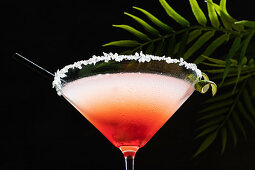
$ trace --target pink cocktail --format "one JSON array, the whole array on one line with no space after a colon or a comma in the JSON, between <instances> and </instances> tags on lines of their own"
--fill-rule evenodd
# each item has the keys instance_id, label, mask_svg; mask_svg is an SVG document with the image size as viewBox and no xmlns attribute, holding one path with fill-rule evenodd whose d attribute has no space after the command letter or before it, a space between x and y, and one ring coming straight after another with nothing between
<instances>
[{"instance_id":1,"label":"pink cocktail","mask_svg":"<svg viewBox=\"0 0 255 170\"><path fill-rule=\"evenodd\" d=\"M113 74L99 75L82 78L71 82L64 86L62 92L65 97L100 131L117 147L126 146L136 146L140 148L145 145L148 141L159 129L175 112L192 93L194 90L193 86L189 83L180 79L168 76L155 74L141 73L117 73Z\"/></svg>"},{"instance_id":2,"label":"pink cocktail","mask_svg":"<svg viewBox=\"0 0 255 170\"><path fill-rule=\"evenodd\" d=\"M127 170L134 169L134 157L137 150L145 145L164 124L189 97L195 89L203 92L207 91L210 82L206 80L201 80L202 74L195 64L188 63L182 60L172 59L168 57L159 57L145 54L128 55L106 54L103 56L94 56L88 60L80 61L66 67L56 72L53 84L59 95L63 95L77 110L101 132L112 144L121 150L125 157Z\"/></svg>"}]
</instances>

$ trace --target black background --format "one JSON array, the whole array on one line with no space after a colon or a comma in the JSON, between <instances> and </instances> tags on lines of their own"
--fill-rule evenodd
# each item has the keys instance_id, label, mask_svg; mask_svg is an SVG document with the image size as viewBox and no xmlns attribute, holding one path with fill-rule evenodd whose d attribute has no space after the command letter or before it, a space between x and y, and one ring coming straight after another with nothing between
<instances>
[{"instance_id":1,"label":"black background","mask_svg":"<svg viewBox=\"0 0 255 170\"><path fill-rule=\"evenodd\" d=\"M24 66L11 57L14 52L18 52L52 72L66 65L76 61L88 58L95 54L100 55L104 52L120 52L119 48L104 48L100 46L110 41L131 38L133 37L124 31L111 27L112 24L123 24L138 25L122 13L125 11L142 16L131 7L137 6L148 10L163 20L175 25L173 21L164 13L157 0L119 0L97 1L63 1L57 0L48 2L44 1L26 1L2 0L1 5L1 42L1 71L3 79L1 79L2 90L1 115L0 153L2 157L0 161L0 169L25 169L75 169L110 170L124 169L124 159L120 152L77 111L51 88L51 81ZM198 146L198 141L193 140L196 123L196 113L199 109L201 102L211 94L201 95L195 92L190 98L177 112L159 131L149 142L145 147L140 149L136 156L135 166L137 170L149 170L153 169L168 170L231 170L254 169L255 136L253 131L247 124L248 134L247 142L240 138L239 143L234 150L230 144L227 148L226 152L222 157L219 153L219 148L214 145L207 152L192 160L191 158ZM252 1L236 0L229 0L228 5L230 14L239 20L246 19L255 20L254 11ZM173 7L185 17L195 23L187 0L183 0L169 2ZM201 2L203 9L206 9L205 3Z\"/></svg>"}]
</instances>

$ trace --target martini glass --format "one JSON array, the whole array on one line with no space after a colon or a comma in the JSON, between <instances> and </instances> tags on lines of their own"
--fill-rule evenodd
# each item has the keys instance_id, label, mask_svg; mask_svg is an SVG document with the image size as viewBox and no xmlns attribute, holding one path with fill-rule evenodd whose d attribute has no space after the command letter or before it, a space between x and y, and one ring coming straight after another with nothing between
<instances>
[{"instance_id":1,"label":"martini glass","mask_svg":"<svg viewBox=\"0 0 255 170\"><path fill-rule=\"evenodd\" d=\"M201 80L204 74L197 68L195 64L185 62L183 59L173 59L169 57L161 57L150 55L144 55L143 53L132 55L121 55L109 53L102 56L94 56L88 60L80 61L65 67L55 73L53 84L58 94L63 96L68 101L114 145L121 150L125 158L125 164L126 170L134 170L134 157L139 148L143 147L187 99L193 93L195 89L203 93L207 91L211 84L215 90L215 84L207 79Z\"/></svg>"}]
</instances>

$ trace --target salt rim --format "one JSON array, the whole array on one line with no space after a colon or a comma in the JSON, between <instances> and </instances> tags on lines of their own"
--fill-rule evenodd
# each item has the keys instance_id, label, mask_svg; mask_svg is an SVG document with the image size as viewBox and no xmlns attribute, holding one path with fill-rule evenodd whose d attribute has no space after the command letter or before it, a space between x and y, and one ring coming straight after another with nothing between
<instances>
[{"instance_id":1,"label":"salt rim","mask_svg":"<svg viewBox=\"0 0 255 170\"><path fill-rule=\"evenodd\" d=\"M116 62L120 62L123 60L135 60L142 63L146 62L150 62L151 60L158 61L164 61L169 64L172 63L179 63L179 66L183 66L187 69L191 69L191 70L195 71L198 77L201 78L202 76L201 70L197 68L196 64L192 63L187 63L183 58L177 59L173 59L170 57L164 57L166 56L161 57L152 55L144 54L141 51L139 55L139 53L135 53L135 55L118 55L116 52L115 54L111 53L103 53L103 56L97 56L93 55L91 59L79 61L72 64L66 66L60 70L57 70L57 72L55 72L54 80L52 83L53 88L56 88L57 93L60 97L62 95L61 92L62 87L61 84L61 79L67 76L66 74L70 68L74 69L75 68L81 69L83 65L87 65L94 64L94 65L98 62L107 62L111 60L115 60Z\"/></svg>"}]
</instances>

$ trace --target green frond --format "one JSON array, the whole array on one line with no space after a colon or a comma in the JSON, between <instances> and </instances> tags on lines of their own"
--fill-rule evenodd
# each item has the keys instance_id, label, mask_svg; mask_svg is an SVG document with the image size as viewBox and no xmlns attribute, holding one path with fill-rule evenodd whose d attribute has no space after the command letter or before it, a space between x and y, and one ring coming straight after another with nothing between
<instances>
[{"instance_id":1,"label":"green frond","mask_svg":"<svg viewBox=\"0 0 255 170\"><path fill-rule=\"evenodd\" d=\"M231 120L228 120L227 125L233 139L234 147L237 145L237 135L235 129Z\"/></svg>"},{"instance_id":2,"label":"green frond","mask_svg":"<svg viewBox=\"0 0 255 170\"><path fill-rule=\"evenodd\" d=\"M248 66L254 66L255 64L255 62L253 58L251 58L248 63Z\"/></svg>"},{"instance_id":3,"label":"green frond","mask_svg":"<svg viewBox=\"0 0 255 170\"><path fill-rule=\"evenodd\" d=\"M225 42L228 41L229 37L229 35L228 34L224 34L222 35L217 38L207 47L203 53L203 55L198 57L194 62L195 64L199 64L201 62L206 58L204 57L203 56L208 56L209 56L219 47Z\"/></svg>"},{"instance_id":4,"label":"green frond","mask_svg":"<svg viewBox=\"0 0 255 170\"><path fill-rule=\"evenodd\" d=\"M228 34L224 34L222 35L217 38L207 47L203 53L205 56L209 56L219 47L224 43L229 40L229 36Z\"/></svg>"},{"instance_id":5,"label":"green frond","mask_svg":"<svg viewBox=\"0 0 255 170\"><path fill-rule=\"evenodd\" d=\"M196 39L197 38L202 34L202 30L200 29L196 29L190 32L189 33L187 41L185 45L186 46ZM181 41L177 43L174 50L174 54L176 54L179 50L181 42L184 42L182 41ZM187 33L186 31L185 33Z\"/></svg>"},{"instance_id":6,"label":"green frond","mask_svg":"<svg viewBox=\"0 0 255 170\"><path fill-rule=\"evenodd\" d=\"M219 65L224 65L227 63L223 60L217 59L209 57L205 55L201 55L201 56L209 61Z\"/></svg>"},{"instance_id":7,"label":"green frond","mask_svg":"<svg viewBox=\"0 0 255 170\"><path fill-rule=\"evenodd\" d=\"M173 30L173 28L164 23L157 18L153 15L147 11L141 8L137 7L134 6L133 8L138 10L145 14L148 18L149 19L156 25L162 29L168 32L174 31Z\"/></svg>"},{"instance_id":8,"label":"green frond","mask_svg":"<svg viewBox=\"0 0 255 170\"><path fill-rule=\"evenodd\" d=\"M244 56L241 60L240 62L240 66L244 67L247 63L248 61L247 57ZM238 66L239 66L239 65L238 64Z\"/></svg>"},{"instance_id":9,"label":"green frond","mask_svg":"<svg viewBox=\"0 0 255 170\"><path fill-rule=\"evenodd\" d=\"M235 91L235 93L230 92L220 93L216 96L205 101L204 103L207 104L211 103L212 106L214 103L220 103L222 101L226 101L224 100L228 99L236 94L237 94L238 91Z\"/></svg>"},{"instance_id":10,"label":"green frond","mask_svg":"<svg viewBox=\"0 0 255 170\"><path fill-rule=\"evenodd\" d=\"M131 33L140 39L146 41L151 39L145 34L141 32L130 26L126 25L111 25L114 27L121 28Z\"/></svg>"},{"instance_id":11,"label":"green frond","mask_svg":"<svg viewBox=\"0 0 255 170\"><path fill-rule=\"evenodd\" d=\"M166 44L164 39L162 39L159 43L155 51L155 55L158 56L163 56L164 52L165 52Z\"/></svg>"},{"instance_id":12,"label":"green frond","mask_svg":"<svg viewBox=\"0 0 255 170\"><path fill-rule=\"evenodd\" d=\"M196 19L200 25L205 26L206 26L207 21L207 17L206 19L205 15L199 6L196 0L189 0L193 13Z\"/></svg>"},{"instance_id":13,"label":"green frond","mask_svg":"<svg viewBox=\"0 0 255 170\"><path fill-rule=\"evenodd\" d=\"M248 35L244 41L243 45L241 49L239 61L239 64L245 56L248 46L253 36L254 36L255 30L252 30Z\"/></svg>"},{"instance_id":14,"label":"green frond","mask_svg":"<svg viewBox=\"0 0 255 170\"><path fill-rule=\"evenodd\" d=\"M216 28L219 28L220 24L218 17L213 5L213 1L211 0L207 0L207 3L208 13L212 26Z\"/></svg>"},{"instance_id":15,"label":"green frond","mask_svg":"<svg viewBox=\"0 0 255 170\"><path fill-rule=\"evenodd\" d=\"M225 0L221 0L220 2L220 6L223 14L227 17L227 20L231 23L232 27L238 31L242 31L244 29L242 25L237 26L233 24L235 23L234 22L238 21L232 17L227 11L227 1Z\"/></svg>"},{"instance_id":16,"label":"green frond","mask_svg":"<svg viewBox=\"0 0 255 170\"><path fill-rule=\"evenodd\" d=\"M255 77L250 77L252 78L249 78L248 82L248 86L250 91L250 94L251 98L255 99Z\"/></svg>"},{"instance_id":17,"label":"green frond","mask_svg":"<svg viewBox=\"0 0 255 170\"><path fill-rule=\"evenodd\" d=\"M214 131L218 128L218 125L214 125L206 128L200 133L195 137L195 139L199 138L205 135Z\"/></svg>"},{"instance_id":18,"label":"green frond","mask_svg":"<svg viewBox=\"0 0 255 170\"><path fill-rule=\"evenodd\" d=\"M247 138L246 132L242 123L240 119L239 114L238 112L234 111L232 115L233 115L233 119L235 123L242 133L245 139Z\"/></svg>"},{"instance_id":19,"label":"green frond","mask_svg":"<svg viewBox=\"0 0 255 170\"><path fill-rule=\"evenodd\" d=\"M213 5L215 9L220 17L224 26L227 30L232 30L232 28L233 28L238 31L242 31L243 30L243 26L241 25L237 25L235 24L236 20L231 17L227 12L226 14L226 9L224 9L226 7L221 7L218 5L214 3L213 4ZM225 10L225 12L223 11Z\"/></svg>"},{"instance_id":20,"label":"green frond","mask_svg":"<svg viewBox=\"0 0 255 170\"><path fill-rule=\"evenodd\" d=\"M234 77L235 78L231 78L225 81L222 85L222 87L231 86L229 85L234 85L236 82L236 78ZM251 73L253 74L249 74L242 76L241 75L238 81L238 83L242 82L247 79L255 75L255 73Z\"/></svg>"},{"instance_id":21,"label":"green frond","mask_svg":"<svg viewBox=\"0 0 255 170\"><path fill-rule=\"evenodd\" d=\"M245 63L246 65L247 60L246 56L245 58L246 51L250 41L254 34L255 30L253 30L247 37L244 41L241 49L239 60L238 69L238 73L235 86L234 87L233 92L236 89L238 82L239 81L242 69L242 67ZM245 59L246 57L246 61L244 64Z\"/></svg>"},{"instance_id":22,"label":"green frond","mask_svg":"<svg viewBox=\"0 0 255 170\"><path fill-rule=\"evenodd\" d=\"M236 80L235 85L232 92L234 92L236 90L238 83L239 82L242 70L242 65L238 65L237 72L237 76Z\"/></svg>"},{"instance_id":23,"label":"green frond","mask_svg":"<svg viewBox=\"0 0 255 170\"><path fill-rule=\"evenodd\" d=\"M177 58L183 57L184 51L185 53L185 47L186 47L189 35L188 31L186 32L182 35L182 38L179 43L180 44L178 49Z\"/></svg>"},{"instance_id":24,"label":"green frond","mask_svg":"<svg viewBox=\"0 0 255 170\"><path fill-rule=\"evenodd\" d=\"M153 43L149 44L149 45L146 50L145 53L146 54L153 54L155 47L154 43Z\"/></svg>"},{"instance_id":25,"label":"green frond","mask_svg":"<svg viewBox=\"0 0 255 170\"><path fill-rule=\"evenodd\" d=\"M224 102L216 104L209 106L204 109L201 110L197 113L203 113L218 109L220 109L220 108L228 106L232 104L234 100L232 99L227 99L229 100L225 100Z\"/></svg>"},{"instance_id":26,"label":"green frond","mask_svg":"<svg viewBox=\"0 0 255 170\"><path fill-rule=\"evenodd\" d=\"M160 3L168 15L178 23L183 26L185 27L189 27L190 25L189 21L187 20L179 14L164 0L159 0Z\"/></svg>"},{"instance_id":27,"label":"green frond","mask_svg":"<svg viewBox=\"0 0 255 170\"><path fill-rule=\"evenodd\" d=\"M238 21L234 22L234 24L239 25L245 26L251 28L255 28L255 21L241 20L243 21Z\"/></svg>"},{"instance_id":28,"label":"green frond","mask_svg":"<svg viewBox=\"0 0 255 170\"><path fill-rule=\"evenodd\" d=\"M202 30L200 29L196 29L190 32L188 37L187 44L191 43L193 41L197 38L202 34Z\"/></svg>"},{"instance_id":29,"label":"green frond","mask_svg":"<svg viewBox=\"0 0 255 170\"><path fill-rule=\"evenodd\" d=\"M222 154L223 154L225 150L227 141L227 130L224 126L221 130L222 145L221 155Z\"/></svg>"},{"instance_id":30,"label":"green frond","mask_svg":"<svg viewBox=\"0 0 255 170\"><path fill-rule=\"evenodd\" d=\"M241 101L238 101L237 105L240 112L247 121L251 124L254 129L255 127L255 122L254 121L247 112L244 106Z\"/></svg>"},{"instance_id":31,"label":"green frond","mask_svg":"<svg viewBox=\"0 0 255 170\"><path fill-rule=\"evenodd\" d=\"M237 51L240 45L241 39L240 35L239 37L238 35L233 42L233 43L230 49L229 50L228 54L226 58L226 67L224 71L222 81L220 85L220 87L223 83L229 72L230 67L231 63L230 58L231 60Z\"/></svg>"},{"instance_id":32,"label":"green frond","mask_svg":"<svg viewBox=\"0 0 255 170\"><path fill-rule=\"evenodd\" d=\"M202 125L197 128L196 131L199 130L204 129L212 125L219 124L225 119L225 116L219 116L213 119L208 121Z\"/></svg>"},{"instance_id":33,"label":"green frond","mask_svg":"<svg viewBox=\"0 0 255 170\"><path fill-rule=\"evenodd\" d=\"M243 93L243 97L242 95L244 102L245 106L247 109L251 114L255 119L255 109L254 104L253 102L252 104L253 100L250 96L249 91L246 89L244 89Z\"/></svg>"},{"instance_id":34,"label":"green frond","mask_svg":"<svg viewBox=\"0 0 255 170\"><path fill-rule=\"evenodd\" d=\"M105 46L121 46L124 47L122 46L129 47L135 47L140 45L141 43L138 42L134 40L121 40L117 41L113 41L109 43L102 45Z\"/></svg>"},{"instance_id":35,"label":"green frond","mask_svg":"<svg viewBox=\"0 0 255 170\"><path fill-rule=\"evenodd\" d=\"M183 58L186 60L194 53L200 48L209 40L214 36L215 32L216 31L209 31L205 33L201 36L199 38L184 54Z\"/></svg>"},{"instance_id":36,"label":"green frond","mask_svg":"<svg viewBox=\"0 0 255 170\"><path fill-rule=\"evenodd\" d=\"M196 64L200 64L200 63L204 65L214 67L218 67L223 68L226 66L224 65L215 64L211 63L203 62L198 61L199 63L193 62Z\"/></svg>"},{"instance_id":37,"label":"green frond","mask_svg":"<svg viewBox=\"0 0 255 170\"><path fill-rule=\"evenodd\" d=\"M202 152L208 148L215 140L218 134L218 132L216 131L212 133L202 142L202 143L199 148L193 156L193 158L195 157Z\"/></svg>"},{"instance_id":38,"label":"green frond","mask_svg":"<svg viewBox=\"0 0 255 170\"><path fill-rule=\"evenodd\" d=\"M220 2L220 6L223 12L226 13L227 13L226 2L226 0L221 0Z\"/></svg>"},{"instance_id":39,"label":"green frond","mask_svg":"<svg viewBox=\"0 0 255 170\"><path fill-rule=\"evenodd\" d=\"M166 57L167 56L173 57L174 55L174 50L176 46L176 38L174 33L171 39L170 37L167 47Z\"/></svg>"},{"instance_id":40,"label":"green frond","mask_svg":"<svg viewBox=\"0 0 255 170\"><path fill-rule=\"evenodd\" d=\"M141 25L145 28L144 29L150 33L155 36L160 36L160 35L159 31L150 25L146 22L140 18L136 16L126 12L124 12L124 14L132 18L136 21Z\"/></svg>"},{"instance_id":41,"label":"green frond","mask_svg":"<svg viewBox=\"0 0 255 170\"><path fill-rule=\"evenodd\" d=\"M122 55L131 55L133 52L133 50L127 50L120 53Z\"/></svg>"},{"instance_id":42,"label":"green frond","mask_svg":"<svg viewBox=\"0 0 255 170\"><path fill-rule=\"evenodd\" d=\"M215 111L211 112L210 113L205 115L205 116L200 117L198 120L199 121L212 118L217 116L222 115L228 112L229 110L229 108L221 108L223 109L219 109Z\"/></svg>"},{"instance_id":43,"label":"green frond","mask_svg":"<svg viewBox=\"0 0 255 170\"><path fill-rule=\"evenodd\" d=\"M220 6L214 3L213 2L213 6L217 13L219 15L224 26L227 30L232 30L232 26L228 19L227 14L224 13Z\"/></svg>"}]
</instances>

